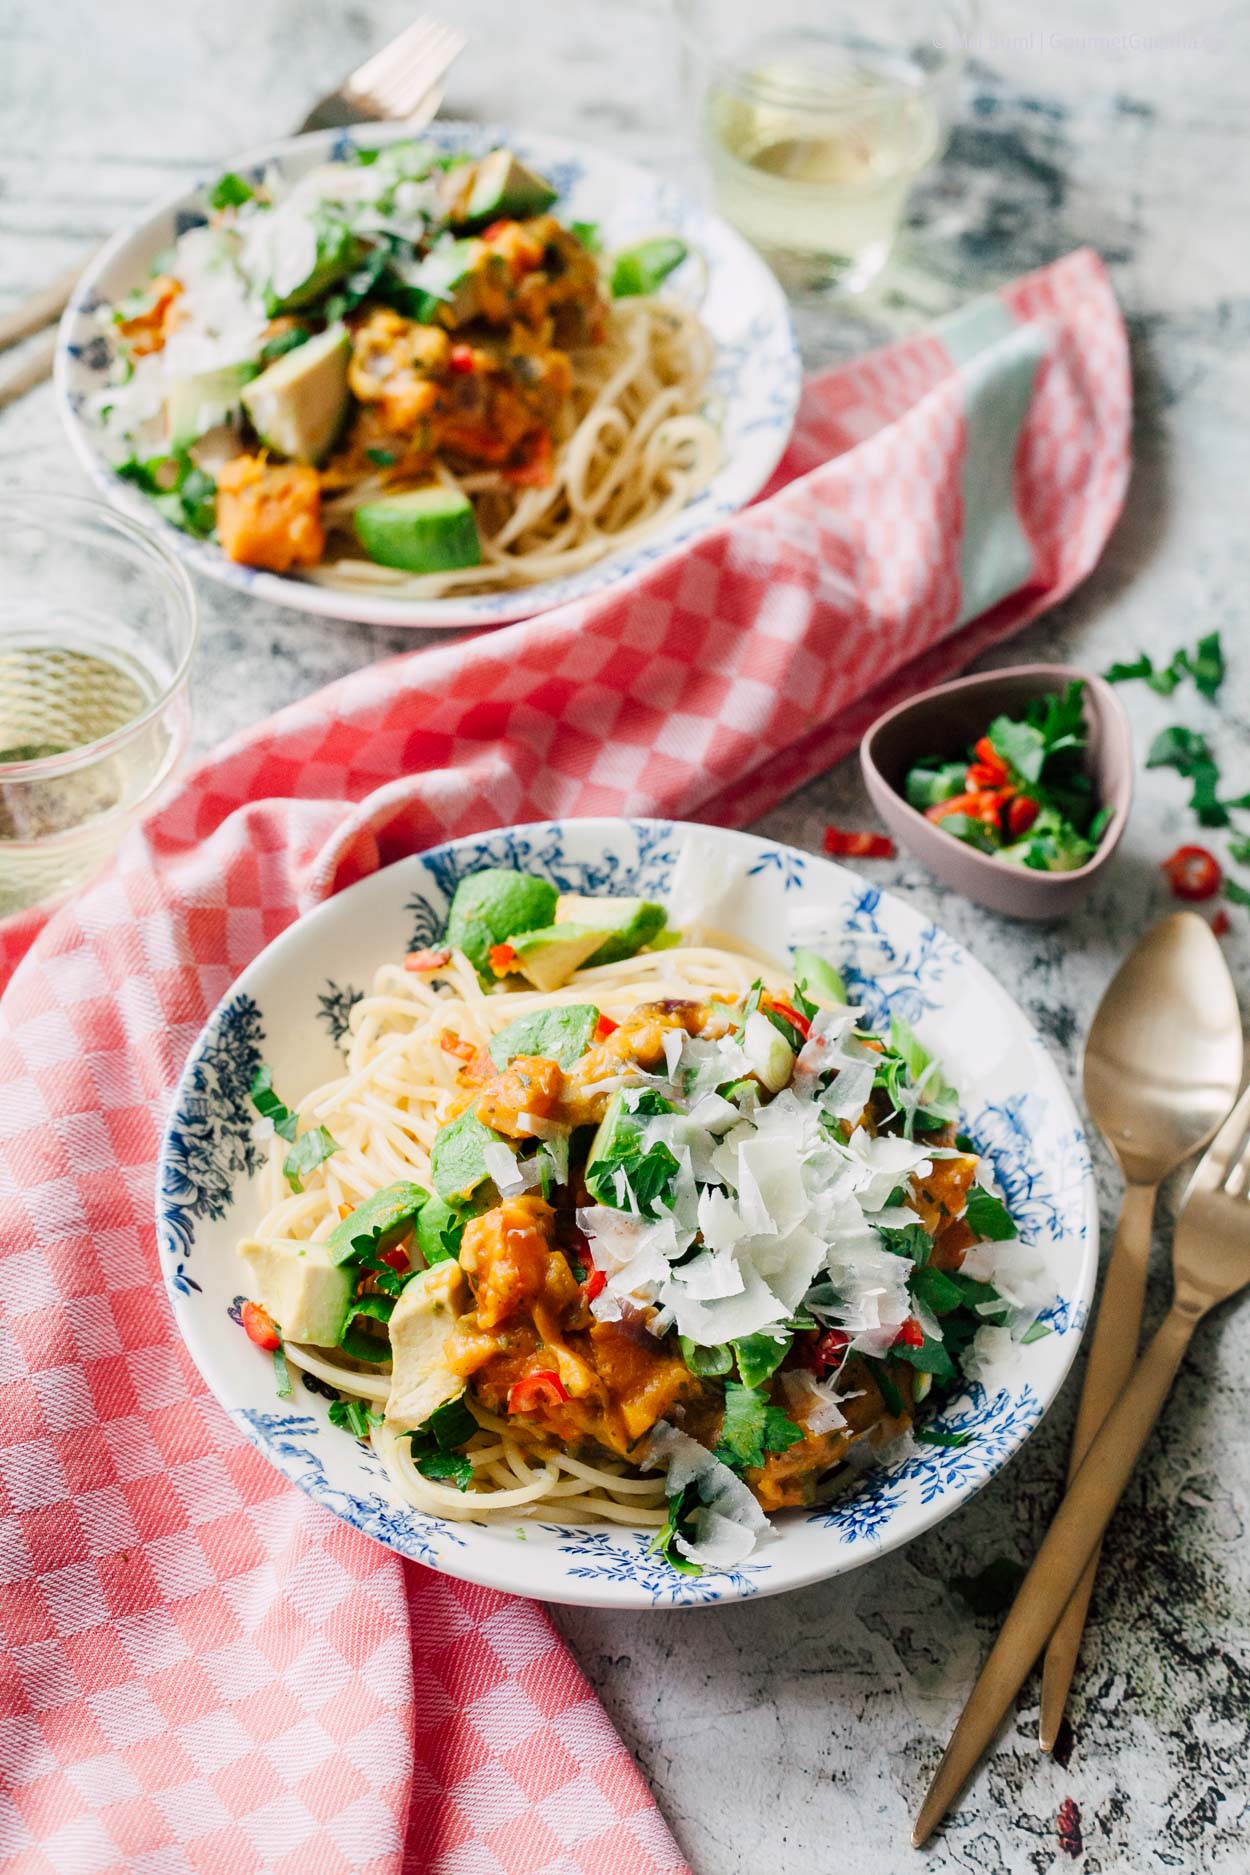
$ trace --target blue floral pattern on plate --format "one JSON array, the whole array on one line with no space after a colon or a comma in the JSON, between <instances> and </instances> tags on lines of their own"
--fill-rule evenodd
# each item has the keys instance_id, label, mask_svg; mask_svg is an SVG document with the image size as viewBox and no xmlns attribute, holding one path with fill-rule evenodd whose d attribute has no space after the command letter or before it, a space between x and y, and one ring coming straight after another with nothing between
<instances>
[{"instance_id":1,"label":"blue floral pattern on plate","mask_svg":"<svg viewBox=\"0 0 1250 1875\"><path fill-rule=\"evenodd\" d=\"M1054 1276L1055 1301L1042 1317L1053 1333L1019 1351L1019 1369L947 1401L933 1424L943 1432L971 1434L966 1445L920 1446L866 1474L834 1502L777 1519L777 1531L739 1569L684 1578L650 1553L647 1534L623 1528L570 1529L540 1524L445 1524L392 1500L383 1468L370 1449L328 1423L328 1388L294 1375L298 1405L284 1407L274 1396L271 1362L244 1342L237 1324L240 1266L232 1247L256 1219L252 1180L258 1157L247 1085L262 1058L292 1095L341 1070L343 1029L357 991L380 964L439 937L458 881L485 866L512 866L541 873L563 890L663 895L687 830L669 821L547 822L475 835L416 856L366 880L308 916L254 962L207 1024L188 1061L166 1128L158 1182L160 1241L175 1314L210 1385L253 1442L296 1484L365 1533L428 1565L528 1595L613 1606L697 1606L769 1593L852 1568L923 1530L979 1489L1024 1441L1059 1388L1084 1324L1096 1259L1096 1206L1090 1164L1072 1102L1040 1040L1000 987L941 930L841 867L752 836L699 828L699 837L725 843L741 866L742 886L732 899L731 929L777 955L786 947L779 905L818 915L828 949L876 1024L897 1011L916 1023L970 1101L966 1126L991 1165L1026 1239L1041 1252Z\"/></svg>"},{"instance_id":2,"label":"blue floral pattern on plate","mask_svg":"<svg viewBox=\"0 0 1250 1875\"><path fill-rule=\"evenodd\" d=\"M504 142L557 186L561 216L601 223L607 243L615 248L666 227L678 232L703 259L707 282L699 309L718 346L712 375L724 444L722 465L706 489L651 537L571 576L521 592L460 595L430 602L349 593L230 562L213 543L196 541L159 516L150 502L113 472L90 400L106 383L113 348L95 313L102 302L116 303L146 276L153 261L185 227L201 224L212 175L117 235L85 275L66 317L56 375L62 414L78 458L107 498L161 537L198 572L263 598L322 616L404 626L483 625L528 617L573 600L587 598L641 571L743 506L767 483L790 437L801 389L801 365L784 295L766 265L736 233L655 173L587 148L495 126L436 121L421 136L441 149L479 154ZM401 138L403 127L368 125L357 130L319 133L254 152L222 165L255 182L268 170L293 179L320 162L350 162L355 149Z\"/></svg>"}]
</instances>

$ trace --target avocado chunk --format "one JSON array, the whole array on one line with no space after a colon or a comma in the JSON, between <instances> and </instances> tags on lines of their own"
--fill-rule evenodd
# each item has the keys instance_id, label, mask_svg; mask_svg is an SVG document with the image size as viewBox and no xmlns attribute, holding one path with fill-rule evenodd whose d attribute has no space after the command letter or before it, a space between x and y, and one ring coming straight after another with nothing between
<instances>
[{"instance_id":1,"label":"avocado chunk","mask_svg":"<svg viewBox=\"0 0 1250 1875\"><path fill-rule=\"evenodd\" d=\"M513 870L492 867L463 879L454 893L444 937L445 944L462 952L481 974L490 978L488 950L520 933L552 924L558 899L557 889L549 881Z\"/></svg>"},{"instance_id":2,"label":"avocado chunk","mask_svg":"<svg viewBox=\"0 0 1250 1875\"><path fill-rule=\"evenodd\" d=\"M349 403L348 370L352 344L346 328L338 323L274 361L242 391L241 403L263 444L292 461L315 465L327 454L339 434Z\"/></svg>"},{"instance_id":3,"label":"avocado chunk","mask_svg":"<svg viewBox=\"0 0 1250 1875\"><path fill-rule=\"evenodd\" d=\"M425 1188L408 1181L398 1181L373 1194L338 1223L326 1241L326 1249L332 1263L345 1263L370 1253L380 1253L394 1247L411 1231L421 1209L430 1196Z\"/></svg>"},{"instance_id":4,"label":"avocado chunk","mask_svg":"<svg viewBox=\"0 0 1250 1875\"><path fill-rule=\"evenodd\" d=\"M326 1243L252 1239L243 1239L237 1251L252 1273L256 1296L286 1339L322 1347L337 1346L348 1320L357 1276L354 1270L338 1265L330 1257Z\"/></svg>"},{"instance_id":5,"label":"avocado chunk","mask_svg":"<svg viewBox=\"0 0 1250 1875\"><path fill-rule=\"evenodd\" d=\"M470 1107L442 1128L436 1136L431 1155L431 1177L437 1194L447 1203L455 1203L468 1197L490 1177L483 1154L486 1147L494 1143L505 1144L511 1152L515 1150L512 1143L481 1122Z\"/></svg>"},{"instance_id":6,"label":"avocado chunk","mask_svg":"<svg viewBox=\"0 0 1250 1875\"><path fill-rule=\"evenodd\" d=\"M354 529L362 547L373 562L422 575L481 564L481 548L474 511L468 498L460 491L436 484L365 503L355 510Z\"/></svg>"},{"instance_id":7,"label":"avocado chunk","mask_svg":"<svg viewBox=\"0 0 1250 1875\"><path fill-rule=\"evenodd\" d=\"M647 1118L679 1111L672 1102L652 1089L622 1089L612 1096L587 1153L585 1177L586 1188L598 1202L620 1209L615 1173L640 1154L643 1129Z\"/></svg>"},{"instance_id":8,"label":"avocado chunk","mask_svg":"<svg viewBox=\"0 0 1250 1875\"><path fill-rule=\"evenodd\" d=\"M491 152L477 164L465 207L460 217L461 225L471 226L501 218L521 219L542 214L557 200L557 191L543 178L528 168L508 149L500 148Z\"/></svg>"},{"instance_id":9,"label":"avocado chunk","mask_svg":"<svg viewBox=\"0 0 1250 1875\"><path fill-rule=\"evenodd\" d=\"M793 965L795 982L812 999L827 1006L846 1006L848 1002L846 988L839 972L823 958L809 949L799 947L794 952Z\"/></svg>"},{"instance_id":10,"label":"avocado chunk","mask_svg":"<svg viewBox=\"0 0 1250 1875\"><path fill-rule=\"evenodd\" d=\"M324 207L315 217L316 244L313 265L303 280L279 293L270 281L264 291L265 310L269 318L311 305L331 286L354 270L366 253L365 245L338 215Z\"/></svg>"},{"instance_id":11,"label":"avocado chunk","mask_svg":"<svg viewBox=\"0 0 1250 1875\"><path fill-rule=\"evenodd\" d=\"M567 922L601 930L606 939L587 961L591 966L628 959L652 941L665 927L667 915L664 905L639 898L625 897L600 899L563 893L557 903L556 924Z\"/></svg>"},{"instance_id":12,"label":"avocado chunk","mask_svg":"<svg viewBox=\"0 0 1250 1875\"><path fill-rule=\"evenodd\" d=\"M391 1383L385 1410L386 1421L401 1433L422 1427L437 1409L465 1392L465 1378L452 1372L446 1361L445 1346L458 1318L470 1306L471 1298L466 1277L456 1261L450 1259L422 1272L406 1285L389 1319Z\"/></svg>"},{"instance_id":13,"label":"avocado chunk","mask_svg":"<svg viewBox=\"0 0 1250 1875\"><path fill-rule=\"evenodd\" d=\"M539 1057L555 1061L563 1068L571 1067L590 1047L599 1018L599 1010L591 1005L571 1005L566 1007L536 1011L517 1018L497 1033L490 1043L488 1052L496 1066L502 1069L516 1056Z\"/></svg>"},{"instance_id":14,"label":"avocado chunk","mask_svg":"<svg viewBox=\"0 0 1250 1875\"><path fill-rule=\"evenodd\" d=\"M484 267L503 264L502 257L492 255L480 239L440 240L408 275L409 284L418 296L415 309L417 318L431 324L445 308L445 323L457 327L477 315L478 309L478 286Z\"/></svg>"},{"instance_id":15,"label":"avocado chunk","mask_svg":"<svg viewBox=\"0 0 1250 1875\"><path fill-rule=\"evenodd\" d=\"M256 375L256 366L249 362L240 362L174 379L166 393L164 411L168 448L173 452L185 450L207 432L235 419L241 407L244 388Z\"/></svg>"},{"instance_id":16,"label":"avocado chunk","mask_svg":"<svg viewBox=\"0 0 1250 1875\"><path fill-rule=\"evenodd\" d=\"M559 988L604 943L603 931L568 923L555 925L516 936L510 935L508 941L515 953L515 960L509 968L523 976L537 989L546 992Z\"/></svg>"}]
</instances>

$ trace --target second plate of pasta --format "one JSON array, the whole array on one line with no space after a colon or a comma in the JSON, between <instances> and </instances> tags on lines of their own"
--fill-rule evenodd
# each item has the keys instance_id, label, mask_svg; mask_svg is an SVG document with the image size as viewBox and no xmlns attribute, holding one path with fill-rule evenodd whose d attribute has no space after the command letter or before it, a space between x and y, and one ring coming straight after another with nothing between
<instances>
[{"instance_id":1,"label":"second plate of pasta","mask_svg":"<svg viewBox=\"0 0 1250 1875\"><path fill-rule=\"evenodd\" d=\"M414 140L394 125L307 136L242 156L112 240L85 276L63 322L56 377L71 441L103 491L210 576L304 611L383 624L427 626L504 623L604 589L712 526L756 495L776 466L794 423L801 371L783 294L767 267L735 233L656 174L582 147L498 129L441 123Z\"/></svg>"}]
</instances>

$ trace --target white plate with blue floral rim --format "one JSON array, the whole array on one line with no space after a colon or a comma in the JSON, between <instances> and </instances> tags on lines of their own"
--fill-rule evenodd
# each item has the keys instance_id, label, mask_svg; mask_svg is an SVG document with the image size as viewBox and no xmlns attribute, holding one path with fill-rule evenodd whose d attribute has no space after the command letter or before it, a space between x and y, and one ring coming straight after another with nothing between
<instances>
[{"instance_id":1,"label":"white plate with blue floral rim","mask_svg":"<svg viewBox=\"0 0 1250 1875\"><path fill-rule=\"evenodd\" d=\"M567 578L515 591L425 600L355 594L232 563L214 543L194 539L160 516L142 493L115 473L90 404L108 380L113 348L99 309L116 303L146 278L153 263L179 234L205 220L207 191L224 169L256 181L271 166L292 181L320 163L350 160L353 151L410 136L402 125L370 125L290 139L235 158L116 234L86 270L60 324L55 371L58 399L72 446L89 475L109 501L155 532L198 572L260 598L312 614L388 626L430 628L492 625L532 616L603 590L638 573L742 507L760 491L776 468L794 426L802 369L786 302L776 278L752 248L726 224L656 173L580 144L506 129L439 121L420 134L442 150L479 153L504 143L560 190L555 212L565 220L597 221L609 250L658 231L675 231L703 258L707 281L699 312L717 345L712 380L724 444L721 468L703 491L651 537Z\"/></svg>"},{"instance_id":2,"label":"white plate with blue floral rim","mask_svg":"<svg viewBox=\"0 0 1250 1875\"><path fill-rule=\"evenodd\" d=\"M563 892L663 895L686 828L664 821L576 820L530 825L448 843L375 874L304 917L258 956L219 1005L191 1052L167 1121L158 1171L157 1208L163 1268L180 1331L213 1393L259 1450L296 1485L358 1529L413 1559L471 1581L549 1601L629 1608L728 1602L799 1587L858 1567L930 1528L981 1489L1023 1443L1054 1398L1074 1358L1095 1282L1098 1208L1091 1165L1073 1102L1039 1035L993 977L937 926L844 867L752 835L699 828L733 854L743 876L728 929L768 953L785 955L784 918L792 907L828 914L831 954L875 1026L900 1013L939 1057L965 1102L961 1123L992 1166L1024 1240L1039 1251L1055 1291L1040 1320L1053 1332L1014 1349L1008 1370L948 1401L932 1423L941 1431L970 1434L967 1444L924 1446L863 1476L848 1493L824 1507L776 1516L774 1534L733 1571L683 1576L649 1551L646 1534L621 1528L564 1529L539 1523L445 1524L393 1500L381 1462L328 1419L327 1390L293 1370L291 1400L276 1399L272 1362L246 1342L237 1324L242 1274L234 1249L257 1213L252 1181L258 1157L247 1087L259 1062L270 1062L278 1089L304 1090L342 1070L340 1041L351 1005L381 963L438 939L457 881L484 866L511 866L548 876Z\"/></svg>"}]
</instances>

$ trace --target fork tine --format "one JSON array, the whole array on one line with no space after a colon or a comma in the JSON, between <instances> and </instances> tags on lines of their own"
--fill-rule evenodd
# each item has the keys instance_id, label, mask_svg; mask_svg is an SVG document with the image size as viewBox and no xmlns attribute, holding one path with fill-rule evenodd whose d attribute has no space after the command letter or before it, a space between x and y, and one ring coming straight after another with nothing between
<instances>
[{"instance_id":1,"label":"fork tine","mask_svg":"<svg viewBox=\"0 0 1250 1875\"><path fill-rule=\"evenodd\" d=\"M424 14L407 30L352 75L343 93L356 106L370 115L402 119L414 113L419 105L431 94L466 42L463 32Z\"/></svg>"},{"instance_id":2,"label":"fork tine","mask_svg":"<svg viewBox=\"0 0 1250 1875\"><path fill-rule=\"evenodd\" d=\"M392 69L397 61L404 61L411 50L420 49L440 25L431 16L422 14L392 41L374 54L352 73L347 82L350 87L364 89L372 87Z\"/></svg>"}]
</instances>

